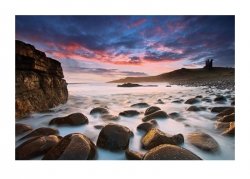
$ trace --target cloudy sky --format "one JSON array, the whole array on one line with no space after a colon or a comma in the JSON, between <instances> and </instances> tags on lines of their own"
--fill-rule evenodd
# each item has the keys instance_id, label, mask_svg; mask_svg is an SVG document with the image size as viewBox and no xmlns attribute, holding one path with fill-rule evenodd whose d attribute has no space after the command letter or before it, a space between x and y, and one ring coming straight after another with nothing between
<instances>
[{"instance_id":1,"label":"cloudy sky","mask_svg":"<svg viewBox=\"0 0 250 179\"><path fill-rule=\"evenodd\" d=\"M16 39L32 44L38 49L45 52L48 56L58 60L62 63L65 76L67 82L84 82L107 81L128 76L140 76L155 75L184 67L187 68L194 68L203 67L205 58L213 58L216 66L234 67L235 61L235 21L234 16L16 16Z\"/></svg>"}]
</instances>

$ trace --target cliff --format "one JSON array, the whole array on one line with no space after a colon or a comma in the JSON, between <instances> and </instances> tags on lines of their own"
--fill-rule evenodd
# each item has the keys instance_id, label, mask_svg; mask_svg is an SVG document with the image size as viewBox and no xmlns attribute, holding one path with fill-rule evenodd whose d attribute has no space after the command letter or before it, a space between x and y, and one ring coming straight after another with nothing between
<instances>
[{"instance_id":1,"label":"cliff","mask_svg":"<svg viewBox=\"0 0 250 179\"><path fill-rule=\"evenodd\" d=\"M16 115L16 119L21 118L26 116L33 112L40 112L45 111L60 104L66 103L68 96L67 84L64 79L63 71L60 62L50 58L46 57L45 53L38 50L33 46L20 41L16 40L16 55L15 59L16 65L16 79L15 83L16 93L15 97Z\"/></svg>"}]
</instances>

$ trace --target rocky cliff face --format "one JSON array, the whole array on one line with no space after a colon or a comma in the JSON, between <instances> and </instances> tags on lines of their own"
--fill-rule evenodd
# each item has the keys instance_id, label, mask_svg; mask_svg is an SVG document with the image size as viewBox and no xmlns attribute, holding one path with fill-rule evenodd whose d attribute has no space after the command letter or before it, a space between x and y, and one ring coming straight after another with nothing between
<instances>
[{"instance_id":1,"label":"rocky cliff face","mask_svg":"<svg viewBox=\"0 0 250 179\"><path fill-rule=\"evenodd\" d=\"M67 102L68 96L67 84L63 77L63 73L62 68L60 62L50 58L46 57L45 53L38 50L33 46L20 41L16 41L16 94L15 98L16 102L16 119L21 118L26 116L33 112L40 112L45 111L60 104Z\"/></svg>"}]
</instances>

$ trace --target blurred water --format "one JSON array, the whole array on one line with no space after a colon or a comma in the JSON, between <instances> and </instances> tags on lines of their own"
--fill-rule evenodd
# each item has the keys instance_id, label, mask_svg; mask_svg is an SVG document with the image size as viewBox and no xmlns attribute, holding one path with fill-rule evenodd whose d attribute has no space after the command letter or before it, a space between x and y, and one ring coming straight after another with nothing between
<instances>
[{"instance_id":1,"label":"blurred water","mask_svg":"<svg viewBox=\"0 0 250 179\"><path fill-rule=\"evenodd\" d=\"M231 101L230 98L234 96L234 91L224 90L219 90L215 88L199 87L192 87L176 86L166 87L167 84L159 83L157 87L146 87L124 88L116 87L116 84L68 84L69 98L67 103L52 109L55 112L45 113L36 113L27 118L18 121L18 122L31 125L34 128L48 126L49 121L53 118L67 115L76 112L80 112L87 116L90 124L76 127L62 127L52 126L59 130L61 136L64 136L70 133L77 132L83 133L96 143L100 130L93 127L96 125L104 125L110 122L104 121L98 117L94 117L88 114L94 107L107 106L111 114L116 115L125 110L132 109L137 110L142 113L138 116L131 118L121 117L120 120L114 122L128 127L134 132L134 137L131 138L129 148L138 151L145 153L146 151L141 149L140 142L143 132L137 131L136 128L142 122L143 114L146 108L137 108L129 107L133 104L140 102L145 102L151 105L156 105L168 113L177 112L187 120L181 121L176 121L170 118L161 120L157 120L159 129L170 134L175 134L182 133L186 137L188 133L196 131L202 131L212 136L220 145L220 151L212 154L205 152L189 144L187 140L182 146L192 151L203 159L213 159L222 160L235 158L235 144L234 137L228 137L220 135L214 128L214 118L216 114L210 112L209 108L213 107L216 106L230 106ZM184 103L179 104L171 102L178 99L188 100L187 99L200 95L214 99L217 94L221 94L227 97L227 102L224 104L202 102L196 105L199 106L203 106L208 108L206 111L196 112L185 111L190 105ZM102 149L98 149L98 159L107 159L112 160L121 159L125 159L124 152L110 152ZM19 136L15 138L17 147L22 141L18 140L23 136ZM162 100L165 104L156 104L158 99Z\"/></svg>"}]
</instances>

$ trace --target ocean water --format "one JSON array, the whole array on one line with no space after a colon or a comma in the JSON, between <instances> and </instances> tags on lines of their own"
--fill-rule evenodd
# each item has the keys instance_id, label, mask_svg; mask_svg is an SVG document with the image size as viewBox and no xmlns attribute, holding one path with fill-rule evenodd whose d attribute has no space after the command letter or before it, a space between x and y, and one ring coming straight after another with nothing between
<instances>
[{"instance_id":1,"label":"ocean water","mask_svg":"<svg viewBox=\"0 0 250 179\"><path fill-rule=\"evenodd\" d=\"M75 127L70 126L66 127L50 126L58 129L61 136L76 132L82 133L90 138L95 143L96 143L100 130L93 127L96 125L105 125L111 121L104 121L100 118L89 114L94 107L107 106L111 114L116 115L125 110L134 109L142 113L141 114L132 118L121 117L119 121L113 121L111 122L126 126L133 131L134 135L130 140L129 148L144 153L147 152L141 148L140 140L144 134L143 132L137 130L136 127L142 122L143 114L146 108L135 108L130 105L141 102L145 102L152 106L155 105L168 113L177 112L187 120L181 121L176 121L170 118L157 120L159 129L169 134L176 134L180 133L184 135L185 141L182 147L186 148L199 156L203 159L208 160L233 160L235 157L235 138L233 137L222 136L214 127L216 113L211 113L209 108L217 106L230 106L231 102L231 98L234 98L234 91L228 90L219 90L215 88L201 87L189 87L172 85L171 87L166 87L167 84L163 83L150 83L150 85L158 85L155 87L144 87L124 88L118 87L114 84L101 83L97 84L91 83L93 84L68 84L69 98L66 104L60 105L52 109L52 112L44 113L35 113L25 119L19 120L17 122L31 125L34 129L41 127L47 127L50 120L56 117L60 117L68 115L72 113L80 112L87 116L89 120L89 124ZM202 131L212 136L220 145L220 150L215 153L211 153L205 152L189 144L186 138L187 134L196 131ZM185 110L191 105L182 103L171 103L175 100L182 99L185 101L198 95L200 95L214 99L218 95L223 95L227 97L227 102L223 104L219 104L212 101L211 103L205 102L198 103L197 106L202 106L207 107L207 111L196 112L192 112ZM125 156L124 152L112 152L98 148L98 160L124 160ZM18 136L16 139L16 146L20 145L20 144L25 141L19 140L22 136ZM157 104L158 99L162 100L165 104Z\"/></svg>"}]
</instances>

